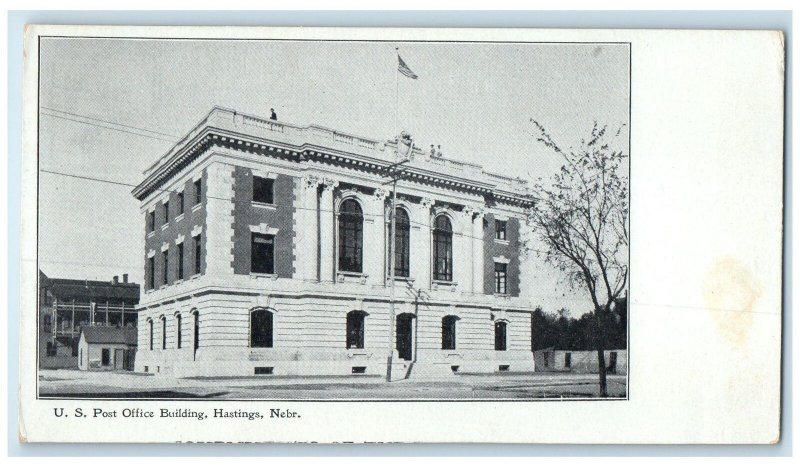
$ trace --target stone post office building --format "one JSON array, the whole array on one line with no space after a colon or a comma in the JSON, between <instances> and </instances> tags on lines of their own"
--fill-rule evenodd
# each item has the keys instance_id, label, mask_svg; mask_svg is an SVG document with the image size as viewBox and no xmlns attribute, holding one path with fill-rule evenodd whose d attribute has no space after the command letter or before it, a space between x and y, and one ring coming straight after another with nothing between
<instances>
[{"instance_id":1,"label":"stone post office building","mask_svg":"<svg viewBox=\"0 0 800 467\"><path fill-rule=\"evenodd\" d=\"M525 216L533 201L523 180L489 172L478 165L431 155L416 148L408 135L387 141L364 138L313 125L298 126L214 107L183 139L145 171L145 178L132 194L141 202L145 240L145 284L139 310L137 371L180 375L314 375L385 374L390 346L390 298L388 249L391 197L385 169L403 158L410 158L397 189L395 274L396 284L393 373L398 377L413 375L444 375L460 372L534 371L531 343L532 284L520 275L521 236L525 235Z\"/></svg>"}]
</instances>

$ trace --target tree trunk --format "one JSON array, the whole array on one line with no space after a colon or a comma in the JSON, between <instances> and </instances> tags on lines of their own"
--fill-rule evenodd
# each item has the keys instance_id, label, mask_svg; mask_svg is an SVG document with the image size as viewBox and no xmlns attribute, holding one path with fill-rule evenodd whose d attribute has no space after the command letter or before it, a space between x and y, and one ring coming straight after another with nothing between
<instances>
[{"instance_id":1,"label":"tree trunk","mask_svg":"<svg viewBox=\"0 0 800 467\"><path fill-rule=\"evenodd\" d=\"M598 309L595 313L597 332L596 340L597 344L598 365L599 381L599 397L608 397L607 388L606 367L604 353L604 341L605 339L602 321L603 321L603 313Z\"/></svg>"}]
</instances>

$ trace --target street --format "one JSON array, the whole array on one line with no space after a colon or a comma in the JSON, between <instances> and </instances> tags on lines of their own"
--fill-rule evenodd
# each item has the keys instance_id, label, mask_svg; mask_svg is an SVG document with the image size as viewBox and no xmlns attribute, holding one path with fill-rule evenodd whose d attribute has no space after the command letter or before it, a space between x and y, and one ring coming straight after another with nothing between
<instances>
[{"instance_id":1,"label":"street","mask_svg":"<svg viewBox=\"0 0 800 467\"><path fill-rule=\"evenodd\" d=\"M182 378L126 372L89 372L74 370L39 370L39 389L41 397L99 398L186 399L199 398L229 400L365 400L516 399L557 399L598 397L598 376L594 374L552 373L518 374L461 375L433 380L403 380L387 383L381 377L367 376L320 377L284 377L280 376L225 378ZM608 375L608 392L610 398L626 398L626 375Z\"/></svg>"}]
</instances>

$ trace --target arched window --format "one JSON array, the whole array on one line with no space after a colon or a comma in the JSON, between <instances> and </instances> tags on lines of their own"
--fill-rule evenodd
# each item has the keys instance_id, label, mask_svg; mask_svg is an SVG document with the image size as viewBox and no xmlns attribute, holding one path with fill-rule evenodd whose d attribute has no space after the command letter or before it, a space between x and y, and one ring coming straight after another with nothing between
<instances>
[{"instance_id":1,"label":"arched window","mask_svg":"<svg viewBox=\"0 0 800 467\"><path fill-rule=\"evenodd\" d=\"M194 342L193 346L195 351L199 348L199 339L200 335L199 330L200 330L199 321L199 311L197 310L192 311L193 317L193 338Z\"/></svg>"},{"instance_id":2,"label":"arched window","mask_svg":"<svg viewBox=\"0 0 800 467\"><path fill-rule=\"evenodd\" d=\"M250 346L256 348L273 348L273 313L265 309L256 309L251 312Z\"/></svg>"},{"instance_id":3,"label":"arched window","mask_svg":"<svg viewBox=\"0 0 800 467\"><path fill-rule=\"evenodd\" d=\"M495 321L495 350L499 351L503 351L507 350L507 323L504 321Z\"/></svg>"},{"instance_id":4,"label":"arched window","mask_svg":"<svg viewBox=\"0 0 800 467\"><path fill-rule=\"evenodd\" d=\"M456 349L456 324L458 317L456 316L450 315L442 318L442 349L447 350L452 350Z\"/></svg>"},{"instance_id":5,"label":"arched window","mask_svg":"<svg viewBox=\"0 0 800 467\"><path fill-rule=\"evenodd\" d=\"M154 334L153 323L152 319L147 319L149 334L149 349L151 352L154 348Z\"/></svg>"},{"instance_id":6,"label":"arched window","mask_svg":"<svg viewBox=\"0 0 800 467\"><path fill-rule=\"evenodd\" d=\"M167 348L166 347L166 335L167 337L166 328L166 318L167 317L163 316L160 318L162 327L161 344L162 350Z\"/></svg>"},{"instance_id":7,"label":"arched window","mask_svg":"<svg viewBox=\"0 0 800 467\"><path fill-rule=\"evenodd\" d=\"M434 280L445 281L452 281L453 277L452 270L452 264L453 260L452 253L452 237L453 235L451 221L444 215L439 215L435 220L433 235L434 251Z\"/></svg>"},{"instance_id":8,"label":"arched window","mask_svg":"<svg viewBox=\"0 0 800 467\"><path fill-rule=\"evenodd\" d=\"M365 320L365 313L362 311L354 310L347 313L346 334L346 349L364 349Z\"/></svg>"},{"instance_id":9,"label":"arched window","mask_svg":"<svg viewBox=\"0 0 800 467\"><path fill-rule=\"evenodd\" d=\"M339 271L362 273L363 236L363 219L362 210L358 202L353 199L347 199L341 204L338 223L339 229Z\"/></svg>"},{"instance_id":10,"label":"arched window","mask_svg":"<svg viewBox=\"0 0 800 467\"><path fill-rule=\"evenodd\" d=\"M410 220L406 211L401 208L396 208L395 215L395 245L394 274L398 277L410 277ZM391 221L387 226L387 236L391 239Z\"/></svg>"},{"instance_id":11,"label":"arched window","mask_svg":"<svg viewBox=\"0 0 800 467\"><path fill-rule=\"evenodd\" d=\"M177 349L181 349L182 347L182 317L179 313L177 316L176 314L176 331Z\"/></svg>"}]
</instances>

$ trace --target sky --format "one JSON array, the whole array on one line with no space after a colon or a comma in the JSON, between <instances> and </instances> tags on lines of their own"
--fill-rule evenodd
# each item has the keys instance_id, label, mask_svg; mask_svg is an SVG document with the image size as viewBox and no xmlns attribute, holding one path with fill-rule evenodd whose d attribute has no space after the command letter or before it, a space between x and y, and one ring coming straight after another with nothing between
<instances>
[{"instance_id":1,"label":"sky","mask_svg":"<svg viewBox=\"0 0 800 467\"><path fill-rule=\"evenodd\" d=\"M441 145L444 157L482 164L486 170L529 179L550 177L561 166L557 157L535 140L531 118L543 124L561 146L577 145L596 121L615 128L629 121L629 50L626 44L537 44L250 41L43 38L40 47L39 248L40 268L50 277L108 280L128 272L132 281L143 283L144 221L131 189L143 179L142 172L216 105L266 117L274 107L279 120L301 125L316 124L365 137L389 140L403 130L410 132L418 146ZM578 315L591 309L585 291L569 291L546 266L533 261L526 276L541 283L539 302L547 312L566 307ZM407 65L420 77L416 81L397 74L396 46ZM58 172L114 182L110 183L43 172ZM619 147L627 152L627 133L622 134Z\"/></svg>"}]
</instances>

